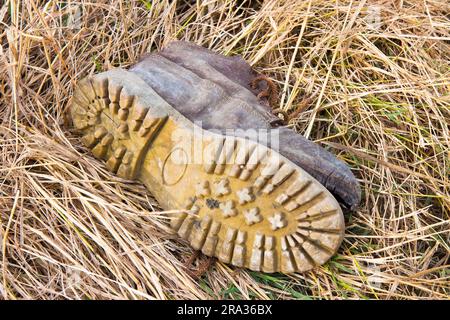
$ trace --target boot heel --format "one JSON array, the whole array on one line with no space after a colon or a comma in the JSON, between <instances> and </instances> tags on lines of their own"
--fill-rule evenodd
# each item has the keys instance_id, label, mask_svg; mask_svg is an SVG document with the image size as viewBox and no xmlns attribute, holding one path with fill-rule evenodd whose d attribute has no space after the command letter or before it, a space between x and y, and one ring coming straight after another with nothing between
<instances>
[{"instance_id":1,"label":"boot heel","mask_svg":"<svg viewBox=\"0 0 450 320\"><path fill-rule=\"evenodd\" d=\"M160 130L169 117L159 112L152 112L152 108L147 105L144 106L139 92L133 92L133 88L119 80L120 72L118 70L111 74L105 73L81 80L77 86L72 97L71 112L74 125L83 135L82 141L92 152L97 158L106 160L106 165L109 170L123 178L130 179L136 179L146 153ZM129 78L129 73L123 71Z\"/></svg>"}]
</instances>

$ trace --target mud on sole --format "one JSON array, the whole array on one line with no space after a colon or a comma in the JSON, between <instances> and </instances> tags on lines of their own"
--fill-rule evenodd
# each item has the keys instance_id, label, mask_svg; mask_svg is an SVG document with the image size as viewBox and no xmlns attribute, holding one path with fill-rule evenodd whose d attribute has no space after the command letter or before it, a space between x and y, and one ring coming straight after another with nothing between
<instances>
[{"instance_id":1,"label":"mud on sole","mask_svg":"<svg viewBox=\"0 0 450 320\"><path fill-rule=\"evenodd\" d=\"M259 143L236 137L219 135L197 127L163 100L140 78L124 70L116 69L81 80L76 87L71 104L70 112L74 126L82 135L82 141L97 158L105 160L109 170L124 178L142 181L166 210L180 209L171 219L171 226L178 235L189 242L194 249L200 250L207 256L217 257L222 262L257 271L290 273L307 271L326 262L338 249L342 241L345 227L341 208L329 191L302 169L275 151Z\"/></svg>"}]
</instances>

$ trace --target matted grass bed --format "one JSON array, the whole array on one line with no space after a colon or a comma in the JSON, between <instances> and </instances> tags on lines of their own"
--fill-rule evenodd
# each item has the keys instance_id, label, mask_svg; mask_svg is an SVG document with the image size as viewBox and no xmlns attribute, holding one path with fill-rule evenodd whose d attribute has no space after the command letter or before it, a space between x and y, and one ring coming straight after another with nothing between
<instances>
[{"instance_id":1,"label":"matted grass bed","mask_svg":"<svg viewBox=\"0 0 450 320\"><path fill-rule=\"evenodd\" d=\"M450 183L450 6L447 0L435 1L291 1L184 1L5 1L0 6L0 230L1 248L0 271L0 298L5 299L315 299L373 298L378 299L448 299L450 295L449 241ZM128 67L146 52L159 49L173 39L188 40L227 55L241 54L256 70L272 77L279 89L278 106L294 116L289 125L298 132L328 149L352 168L363 188L363 200L357 212L346 213L346 236L338 253L325 265L305 274L266 274L239 269L216 262L198 281L189 277L182 263L194 252L187 244L171 234L166 226L167 216L141 184L123 180L108 172L103 164L92 156L66 124L67 107L75 82L87 75L117 67Z\"/></svg>"}]
</instances>

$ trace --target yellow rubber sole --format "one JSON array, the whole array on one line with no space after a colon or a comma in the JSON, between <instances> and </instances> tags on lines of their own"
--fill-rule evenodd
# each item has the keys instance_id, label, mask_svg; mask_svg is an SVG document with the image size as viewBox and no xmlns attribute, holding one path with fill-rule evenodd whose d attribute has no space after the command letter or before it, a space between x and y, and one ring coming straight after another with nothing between
<instances>
[{"instance_id":1,"label":"yellow rubber sole","mask_svg":"<svg viewBox=\"0 0 450 320\"><path fill-rule=\"evenodd\" d=\"M342 241L345 227L341 208L333 196L318 182L302 169L275 151L259 143L231 136L226 136L202 130L180 114L163 100L137 76L124 70L113 70L84 79L77 85L72 99L71 114L74 126L83 134L82 141L96 157L105 160L107 168L121 177L141 180L166 210L181 209L171 220L171 226L178 235L189 242L193 248L218 259L223 262L257 271L290 273L307 271L326 262L338 249Z\"/></svg>"}]
</instances>

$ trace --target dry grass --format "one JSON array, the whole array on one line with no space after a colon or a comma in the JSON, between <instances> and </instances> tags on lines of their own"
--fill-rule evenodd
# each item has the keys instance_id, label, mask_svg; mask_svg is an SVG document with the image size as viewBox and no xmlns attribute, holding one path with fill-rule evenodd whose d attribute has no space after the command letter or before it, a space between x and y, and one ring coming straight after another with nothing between
<instances>
[{"instance_id":1,"label":"dry grass","mask_svg":"<svg viewBox=\"0 0 450 320\"><path fill-rule=\"evenodd\" d=\"M164 299L254 298L259 299L319 298L448 299L450 295L449 240L450 184L450 94L450 6L447 0L363 1L255 1L250 2L212 0L203 5L194 1L70 1L64 6L61 1L6 0L0 8L0 153L0 235L1 241L0 296L5 299L103 298ZM345 240L338 254L326 265L306 274L270 275L234 269L218 263L198 281L192 280L181 267L183 259L192 252L188 245L170 235L165 225L165 215L142 185L122 180L107 172L102 163L94 159L64 125L67 104L75 82L83 76L117 66L128 67L143 53L160 48L172 39L186 39L226 54L240 54L256 68L276 81L280 89L279 107L298 114L290 123L297 131L322 144L353 168L363 187L363 201L359 210L346 216L347 227ZM68 13L82 7L81 23L68 24ZM371 11L377 4L381 10L380 25L371 23ZM301 103L309 96L311 104Z\"/></svg>"}]
</instances>

